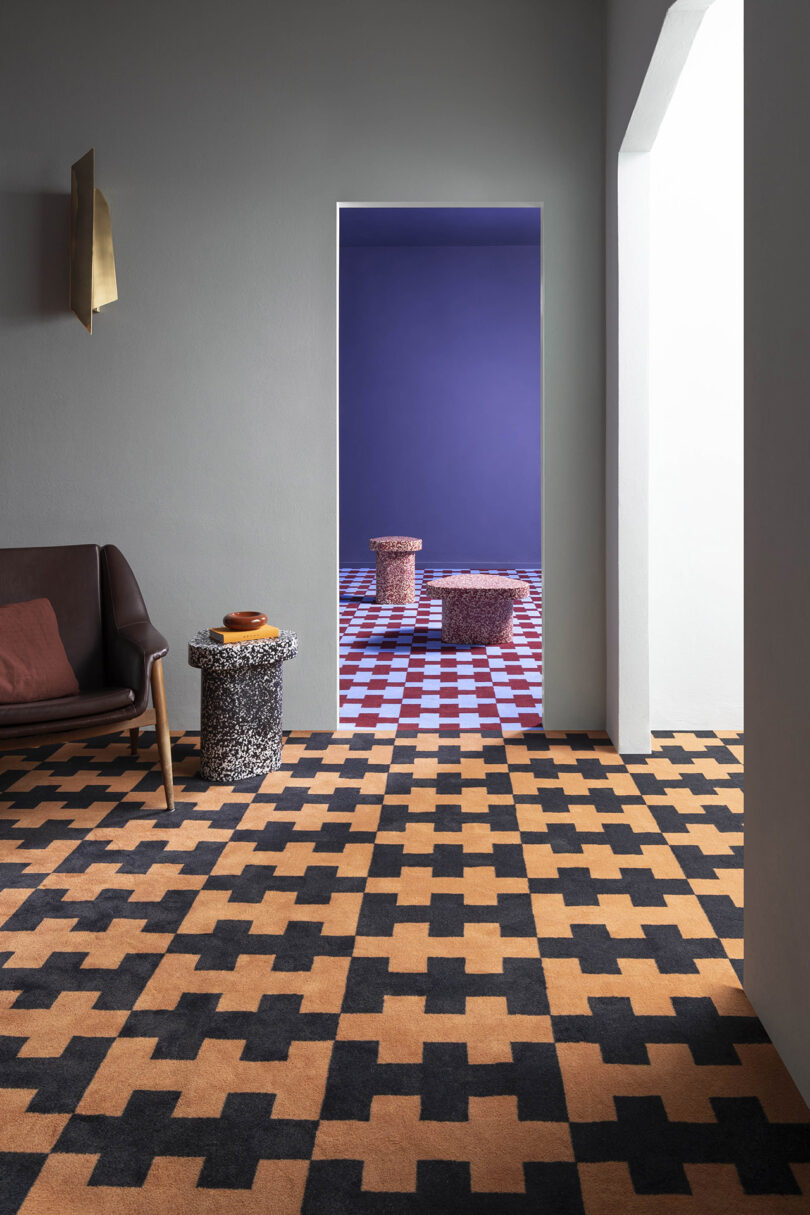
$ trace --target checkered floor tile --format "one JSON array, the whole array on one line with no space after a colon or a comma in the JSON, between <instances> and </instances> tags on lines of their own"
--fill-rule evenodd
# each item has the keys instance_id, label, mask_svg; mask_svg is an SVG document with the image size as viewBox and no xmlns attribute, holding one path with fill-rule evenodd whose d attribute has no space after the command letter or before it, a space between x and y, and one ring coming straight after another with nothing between
<instances>
[{"instance_id":1,"label":"checkered floor tile","mask_svg":"<svg viewBox=\"0 0 810 1215\"><path fill-rule=\"evenodd\" d=\"M416 570L417 602L410 605L378 605L374 602L375 572L373 568L346 567L340 571L340 724L342 728L494 729L526 730L542 725L542 582L540 569L489 569L484 572L522 578L532 587L528 599L515 603L514 644L510 647L443 646L441 639L441 601L426 598L422 588L431 579L469 570L449 569Z\"/></svg>"}]
</instances>

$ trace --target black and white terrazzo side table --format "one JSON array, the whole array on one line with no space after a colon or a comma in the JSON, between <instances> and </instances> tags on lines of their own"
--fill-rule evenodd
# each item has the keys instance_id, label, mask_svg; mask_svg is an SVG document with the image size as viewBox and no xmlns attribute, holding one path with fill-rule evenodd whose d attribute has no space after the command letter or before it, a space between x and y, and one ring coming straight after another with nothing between
<instances>
[{"instance_id":1,"label":"black and white terrazzo side table","mask_svg":"<svg viewBox=\"0 0 810 1215\"><path fill-rule=\"evenodd\" d=\"M277 639L231 644L212 643L207 630L199 632L188 644L188 665L201 669L201 778L216 783L229 783L278 769L281 765L282 741L282 664L297 654L298 640L295 633L283 629Z\"/></svg>"}]
</instances>

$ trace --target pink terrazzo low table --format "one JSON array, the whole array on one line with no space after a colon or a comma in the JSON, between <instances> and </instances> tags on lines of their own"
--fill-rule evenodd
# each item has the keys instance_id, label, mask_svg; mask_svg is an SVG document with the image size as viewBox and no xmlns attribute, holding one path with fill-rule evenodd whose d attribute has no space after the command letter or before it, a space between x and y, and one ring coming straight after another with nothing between
<instances>
[{"instance_id":1,"label":"pink terrazzo low table","mask_svg":"<svg viewBox=\"0 0 810 1215\"><path fill-rule=\"evenodd\" d=\"M401 536L384 536L370 539L369 548L376 553L376 603L381 604L403 604L415 602L415 553L422 549L422 539L413 537Z\"/></svg>"},{"instance_id":2,"label":"pink terrazzo low table","mask_svg":"<svg viewBox=\"0 0 810 1215\"><path fill-rule=\"evenodd\" d=\"M442 641L449 644L492 645L510 645L513 639L513 601L528 597L530 584L521 580L490 574L457 574L427 582L426 591L428 597L442 599Z\"/></svg>"}]
</instances>

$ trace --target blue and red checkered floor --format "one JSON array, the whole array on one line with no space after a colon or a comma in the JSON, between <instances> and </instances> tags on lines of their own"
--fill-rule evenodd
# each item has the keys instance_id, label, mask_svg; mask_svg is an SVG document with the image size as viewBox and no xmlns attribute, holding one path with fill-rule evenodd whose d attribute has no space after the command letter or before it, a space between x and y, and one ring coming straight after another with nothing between
<instances>
[{"instance_id":1,"label":"blue and red checkered floor","mask_svg":"<svg viewBox=\"0 0 810 1215\"><path fill-rule=\"evenodd\" d=\"M417 602L409 605L378 605L374 602L375 569L348 567L340 570L340 728L464 729L525 730L542 725L542 582L540 569L489 569L484 572L520 578L530 583L530 597L514 604L514 645L507 647L444 646L441 640L441 601L426 598L421 589L431 579L470 570L428 569L416 571Z\"/></svg>"}]
</instances>

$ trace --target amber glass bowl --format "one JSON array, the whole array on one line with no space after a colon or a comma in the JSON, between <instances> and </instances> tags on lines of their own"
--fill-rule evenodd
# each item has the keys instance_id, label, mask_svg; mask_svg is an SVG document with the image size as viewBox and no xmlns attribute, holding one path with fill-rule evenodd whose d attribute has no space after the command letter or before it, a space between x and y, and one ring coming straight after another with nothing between
<instances>
[{"instance_id":1,"label":"amber glass bowl","mask_svg":"<svg viewBox=\"0 0 810 1215\"><path fill-rule=\"evenodd\" d=\"M226 628L235 631L247 631L259 628L267 623L267 616L257 611L240 611L229 613L223 617L223 623Z\"/></svg>"}]
</instances>

